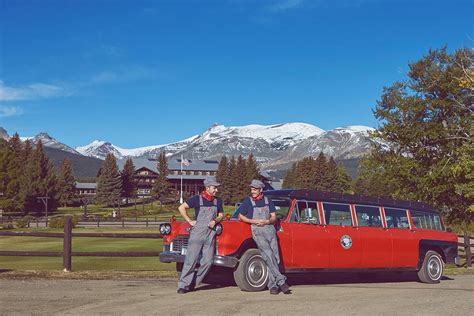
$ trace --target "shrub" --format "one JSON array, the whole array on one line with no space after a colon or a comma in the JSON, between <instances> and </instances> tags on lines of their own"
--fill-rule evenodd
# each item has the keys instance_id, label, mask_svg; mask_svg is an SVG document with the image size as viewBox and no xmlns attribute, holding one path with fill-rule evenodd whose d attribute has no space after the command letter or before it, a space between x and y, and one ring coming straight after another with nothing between
<instances>
[{"instance_id":1,"label":"shrub","mask_svg":"<svg viewBox=\"0 0 474 316\"><path fill-rule=\"evenodd\" d=\"M0 226L1 230L9 230L14 229L14 224L10 222L6 222L8 223L5 223Z\"/></svg>"},{"instance_id":2,"label":"shrub","mask_svg":"<svg viewBox=\"0 0 474 316\"><path fill-rule=\"evenodd\" d=\"M64 228L65 222L65 217L55 217L50 220L48 226L51 228ZM73 217L72 220L72 226L73 228L76 227L77 223L77 218Z\"/></svg>"},{"instance_id":3,"label":"shrub","mask_svg":"<svg viewBox=\"0 0 474 316\"><path fill-rule=\"evenodd\" d=\"M17 228L23 228L28 227L28 224L32 222L34 219L34 217L30 215L27 215L22 218L17 220L15 223Z\"/></svg>"}]
</instances>

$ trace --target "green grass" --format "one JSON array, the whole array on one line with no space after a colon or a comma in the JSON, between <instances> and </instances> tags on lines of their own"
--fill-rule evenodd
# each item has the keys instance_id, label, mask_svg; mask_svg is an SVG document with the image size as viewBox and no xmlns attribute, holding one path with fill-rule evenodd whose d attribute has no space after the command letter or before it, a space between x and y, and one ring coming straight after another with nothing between
<instances>
[{"instance_id":1,"label":"green grass","mask_svg":"<svg viewBox=\"0 0 474 316\"><path fill-rule=\"evenodd\" d=\"M123 207L119 210L122 217L128 220L138 219L139 220L151 220L168 221L174 214L178 220L183 220L178 210L178 205L165 205L161 208L158 203L146 203L143 209L142 204L137 204L136 210L134 206ZM92 205L88 205L88 215L92 217L101 216L102 218L112 216L113 208L100 206L91 204ZM79 207L63 207L51 213L51 215L69 215L81 217L84 213L84 210ZM224 207L224 214L228 214L232 215L235 210L235 206L225 206ZM192 215L193 210L188 210L189 214Z\"/></svg>"},{"instance_id":2,"label":"green grass","mask_svg":"<svg viewBox=\"0 0 474 316\"><path fill-rule=\"evenodd\" d=\"M107 271L175 271L175 265L161 263L158 257L131 258L123 257L72 257L72 266L74 271L86 270ZM111 238L73 237L73 241L72 250L88 252L105 251L162 251L162 239L137 239ZM62 238L32 237L20 237L0 236L0 250L5 251L62 251L63 243ZM62 270L62 257L10 257L0 256L0 269L27 270ZM157 233L157 228L140 228L126 229L108 228L88 229L74 229L74 232L104 232L127 233ZM31 229L26 231L60 232L60 229Z\"/></svg>"}]
</instances>

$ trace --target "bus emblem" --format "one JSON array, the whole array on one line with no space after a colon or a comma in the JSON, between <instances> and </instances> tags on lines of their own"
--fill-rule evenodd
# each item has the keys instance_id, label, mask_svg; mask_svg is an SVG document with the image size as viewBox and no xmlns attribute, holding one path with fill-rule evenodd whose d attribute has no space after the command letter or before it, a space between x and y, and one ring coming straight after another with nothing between
<instances>
[{"instance_id":1,"label":"bus emblem","mask_svg":"<svg viewBox=\"0 0 474 316\"><path fill-rule=\"evenodd\" d=\"M350 249L352 245L352 241L351 237L347 235L343 235L340 240L340 243L343 249Z\"/></svg>"}]
</instances>

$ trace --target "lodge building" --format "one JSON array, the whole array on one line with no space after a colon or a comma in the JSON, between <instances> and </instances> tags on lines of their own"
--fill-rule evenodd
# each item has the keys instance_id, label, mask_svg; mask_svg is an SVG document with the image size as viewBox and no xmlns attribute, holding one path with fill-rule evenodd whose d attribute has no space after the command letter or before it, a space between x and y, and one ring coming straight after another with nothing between
<instances>
[{"instance_id":1,"label":"lodge building","mask_svg":"<svg viewBox=\"0 0 474 316\"><path fill-rule=\"evenodd\" d=\"M171 184L172 190L178 199L181 188L181 178L182 184L183 196L187 197L198 193L204 190L203 182L206 178L215 177L220 162L216 160L196 160L192 159L186 160L186 164L182 164L180 159L170 159L168 162L169 173L167 178ZM146 198L151 197L152 188L158 175L158 162L156 159L134 158L132 160L135 167L135 180L137 184L137 193L138 197ZM77 183L76 186L77 193L81 196L91 196L95 195L97 187L96 183ZM261 172L260 179L267 184L269 189L272 189L270 177L266 172ZM119 169L123 169L126 160L118 160L118 165Z\"/></svg>"}]
</instances>

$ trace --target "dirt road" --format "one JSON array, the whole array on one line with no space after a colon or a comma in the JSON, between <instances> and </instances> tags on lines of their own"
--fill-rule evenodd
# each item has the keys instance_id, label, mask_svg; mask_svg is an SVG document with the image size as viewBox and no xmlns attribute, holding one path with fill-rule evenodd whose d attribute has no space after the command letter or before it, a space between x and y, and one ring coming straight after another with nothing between
<instances>
[{"instance_id":1,"label":"dirt road","mask_svg":"<svg viewBox=\"0 0 474 316\"><path fill-rule=\"evenodd\" d=\"M410 279L378 279L363 283L361 279L356 277L337 276L329 277L323 275L309 278L306 276L290 278L293 288L293 295L271 295L267 292L251 293L242 292L236 287L231 285L220 287L206 285L194 292L183 295L176 295L176 279L127 281L109 280L0 280L0 315L7 315L94 315L99 314L122 315L183 315L187 314L210 315L296 315L327 314L331 315L364 314L473 315L474 275L464 275L445 277L440 284L430 285L418 283Z\"/></svg>"}]
</instances>

